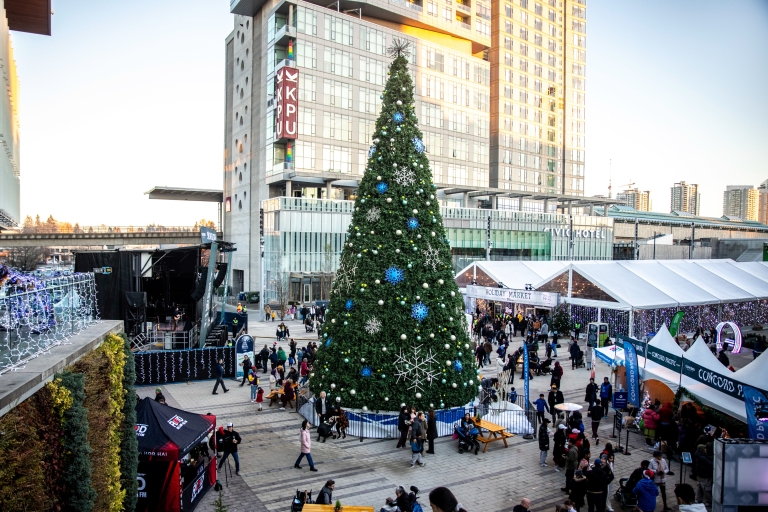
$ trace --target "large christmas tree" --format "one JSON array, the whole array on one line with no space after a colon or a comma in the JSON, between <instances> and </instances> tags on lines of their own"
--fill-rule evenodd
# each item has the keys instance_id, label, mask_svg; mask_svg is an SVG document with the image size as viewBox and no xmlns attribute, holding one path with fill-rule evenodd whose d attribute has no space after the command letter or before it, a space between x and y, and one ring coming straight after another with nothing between
<instances>
[{"instance_id":1,"label":"large christmas tree","mask_svg":"<svg viewBox=\"0 0 768 512\"><path fill-rule=\"evenodd\" d=\"M476 396L478 381L472 347L464 327L464 304L453 276L450 248L444 229L430 169L414 108L413 85L408 67L409 44L395 39L389 51L393 59L382 99L382 112L377 122L366 170L359 187L352 220L332 290L321 343L310 382L313 393L326 391L344 407L368 410L397 410L402 402L422 409L429 407L446 408L467 404Z\"/></svg>"}]
</instances>

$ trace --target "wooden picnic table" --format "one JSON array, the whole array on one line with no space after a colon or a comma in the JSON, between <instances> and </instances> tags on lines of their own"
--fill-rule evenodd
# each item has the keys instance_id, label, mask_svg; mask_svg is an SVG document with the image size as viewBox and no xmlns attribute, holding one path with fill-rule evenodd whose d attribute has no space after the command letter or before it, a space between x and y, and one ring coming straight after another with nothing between
<instances>
[{"instance_id":1,"label":"wooden picnic table","mask_svg":"<svg viewBox=\"0 0 768 512\"><path fill-rule=\"evenodd\" d=\"M304 504L301 512L334 512L334 505L308 504ZM362 506L342 505L342 512L374 512L374 507L370 506Z\"/></svg>"},{"instance_id":2,"label":"wooden picnic table","mask_svg":"<svg viewBox=\"0 0 768 512\"><path fill-rule=\"evenodd\" d=\"M485 453L490 443L496 441L503 441L505 446L508 447L507 438L515 437L513 436L515 435L507 431L505 427L483 420L473 420L477 429L486 430L490 433L487 437L481 435L477 437L477 441L486 444L482 452Z\"/></svg>"},{"instance_id":3,"label":"wooden picnic table","mask_svg":"<svg viewBox=\"0 0 768 512\"><path fill-rule=\"evenodd\" d=\"M273 390L265 397L270 400L270 407L280 401L284 393L282 387ZM295 391L298 387L298 383L293 383L292 386ZM288 404L293 408L293 401L289 399Z\"/></svg>"}]
</instances>

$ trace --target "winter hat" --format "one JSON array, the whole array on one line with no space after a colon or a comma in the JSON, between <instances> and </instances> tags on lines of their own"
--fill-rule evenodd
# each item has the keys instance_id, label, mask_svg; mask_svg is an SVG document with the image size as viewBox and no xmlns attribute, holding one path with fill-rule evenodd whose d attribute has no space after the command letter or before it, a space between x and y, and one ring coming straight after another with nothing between
<instances>
[{"instance_id":1,"label":"winter hat","mask_svg":"<svg viewBox=\"0 0 768 512\"><path fill-rule=\"evenodd\" d=\"M597 465L602 465L602 460L600 458L597 458L594 460L594 464Z\"/></svg>"},{"instance_id":2,"label":"winter hat","mask_svg":"<svg viewBox=\"0 0 768 512\"><path fill-rule=\"evenodd\" d=\"M582 470L578 469L580 470L576 470L574 474L576 475L574 476L577 476L582 477L583 475L583 474Z\"/></svg>"},{"instance_id":3,"label":"winter hat","mask_svg":"<svg viewBox=\"0 0 768 512\"><path fill-rule=\"evenodd\" d=\"M654 450L653 455L653 457L660 457L662 456L662 452L658 450Z\"/></svg>"},{"instance_id":4,"label":"winter hat","mask_svg":"<svg viewBox=\"0 0 768 512\"><path fill-rule=\"evenodd\" d=\"M438 487L429 492L429 502L437 506L440 510L447 511L453 511L462 508L453 494L447 487Z\"/></svg>"},{"instance_id":5,"label":"winter hat","mask_svg":"<svg viewBox=\"0 0 768 512\"><path fill-rule=\"evenodd\" d=\"M558 429L566 429L566 426L563 424L559 424L558 427Z\"/></svg>"},{"instance_id":6,"label":"winter hat","mask_svg":"<svg viewBox=\"0 0 768 512\"><path fill-rule=\"evenodd\" d=\"M655 474L652 470L649 469L644 471L644 476L650 479L653 479Z\"/></svg>"},{"instance_id":7,"label":"winter hat","mask_svg":"<svg viewBox=\"0 0 768 512\"><path fill-rule=\"evenodd\" d=\"M162 393L162 391L160 387L159 387L157 388L156 388L155 392L158 393Z\"/></svg>"},{"instance_id":8,"label":"winter hat","mask_svg":"<svg viewBox=\"0 0 768 512\"><path fill-rule=\"evenodd\" d=\"M233 427L233 423L232 422L228 422L227 424L227 428L232 427Z\"/></svg>"}]
</instances>

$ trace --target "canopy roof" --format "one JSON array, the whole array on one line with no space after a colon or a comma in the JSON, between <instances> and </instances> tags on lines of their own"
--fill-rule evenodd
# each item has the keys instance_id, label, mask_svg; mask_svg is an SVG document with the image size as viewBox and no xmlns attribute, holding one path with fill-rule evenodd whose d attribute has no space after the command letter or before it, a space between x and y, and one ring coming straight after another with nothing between
<instances>
[{"instance_id":1,"label":"canopy roof","mask_svg":"<svg viewBox=\"0 0 768 512\"><path fill-rule=\"evenodd\" d=\"M649 341L649 345L656 347L678 357L683 357L685 353L671 335L666 325L667 324L662 324L659 328L655 336Z\"/></svg>"},{"instance_id":2,"label":"canopy roof","mask_svg":"<svg viewBox=\"0 0 768 512\"><path fill-rule=\"evenodd\" d=\"M733 377L740 382L746 385L762 389L768 388L768 357L764 357L760 356L750 362L745 366L734 373Z\"/></svg>"},{"instance_id":3,"label":"canopy roof","mask_svg":"<svg viewBox=\"0 0 768 512\"><path fill-rule=\"evenodd\" d=\"M540 291L559 292L563 300L573 304L614 309L651 309L753 301L768 298L768 262L751 262L741 263L728 260L659 260L575 261L571 262L551 261L481 261L475 262L457 274L457 280L463 285L468 277L478 275L478 284L492 287L494 283L480 282L480 276L506 288L525 289L527 284ZM571 282L569 294L569 275L572 271Z\"/></svg>"},{"instance_id":4,"label":"canopy roof","mask_svg":"<svg viewBox=\"0 0 768 512\"><path fill-rule=\"evenodd\" d=\"M161 460L178 460L185 456L193 447L202 442L215 427L215 416L200 415L161 404L147 397L137 403L136 409L137 417L136 430L139 454L142 459Z\"/></svg>"}]
</instances>

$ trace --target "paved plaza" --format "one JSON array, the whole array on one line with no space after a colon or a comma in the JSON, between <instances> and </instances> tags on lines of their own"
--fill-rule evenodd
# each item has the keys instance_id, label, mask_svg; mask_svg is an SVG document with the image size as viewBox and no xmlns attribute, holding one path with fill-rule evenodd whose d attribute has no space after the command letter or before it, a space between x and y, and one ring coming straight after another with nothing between
<instances>
[{"instance_id":1,"label":"paved plaza","mask_svg":"<svg viewBox=\"0 0 768 512\"><path fill-rule=\"evenodd\" d=\"M244 440L238 449L241 467L240 476L233 476L223 494L230 511L290 511L290 502L297 489L311 489L316 497L327 478L337 481L333 497L348 505L373 505L378 510L397 485L416 485L421 490L422 502L429 511L427 495L435 486L449 487L469 512L493 512L510 511L524 497L531 499L531 512L551 510L568 497L559 489L564 486L565 473L553 471L551 449L548 457L549 468L539 466L538 441L517 436L509 440L509 449L498 443L492 443L485 454L457 453L457 442L448 437L436 439L434 455L425 455L426 466L410 468L410 449L395 449L396 440L347 438L318 443L313 435L311 450L318 472L310 473L305 459L302 471L292 467L300 451L299 430L302 419L294 410L282 410L265 402L263 412L258 412L256 404L250 403L249 388L227 380L228 393L211 394L214 380L161 385L169 405L194 412L216 414L219 427L231 421ZM561 385L566 401L582 404L590 373L584 368L572 371L565 349L560 349L558 359L565 370ZM639 435L629 434L630 455L617 454L615 464L616 478L611 490L615 491L619 478L625 478L652 454ZM251 322L248 330L255 338L257 351L266 343L273 343L276 323ZM286 322L294 339L301 345L317 338L315 333L306 333L298 321ZM600 450L593 445L592 454L599 453L606 442L617 443L610 437L613 416L600 422ZM549 376L531 379L531 401L549 390ZM211 510L216 494L211 490L201 503L198 510ZM596 375L597 382L610 375L609 366L598 361ZM680 482L680 465L674 462L671 469L676 475L668 477L668 484ZM154 396L155 386L145 386L137 389L140 396ZM676 509L673 485L667 485L669 507ZM523 341L515 337L509 350L515 350ZM514 383L521 394L523 386L518 373ZM591 432L585 410L585 432ZM218 477L224 484L224 475L222 470ZM663 508L659 497L657 511ZM621 508L614 502L613 506L617 511Z\"/></svg>"}]
</instances>

